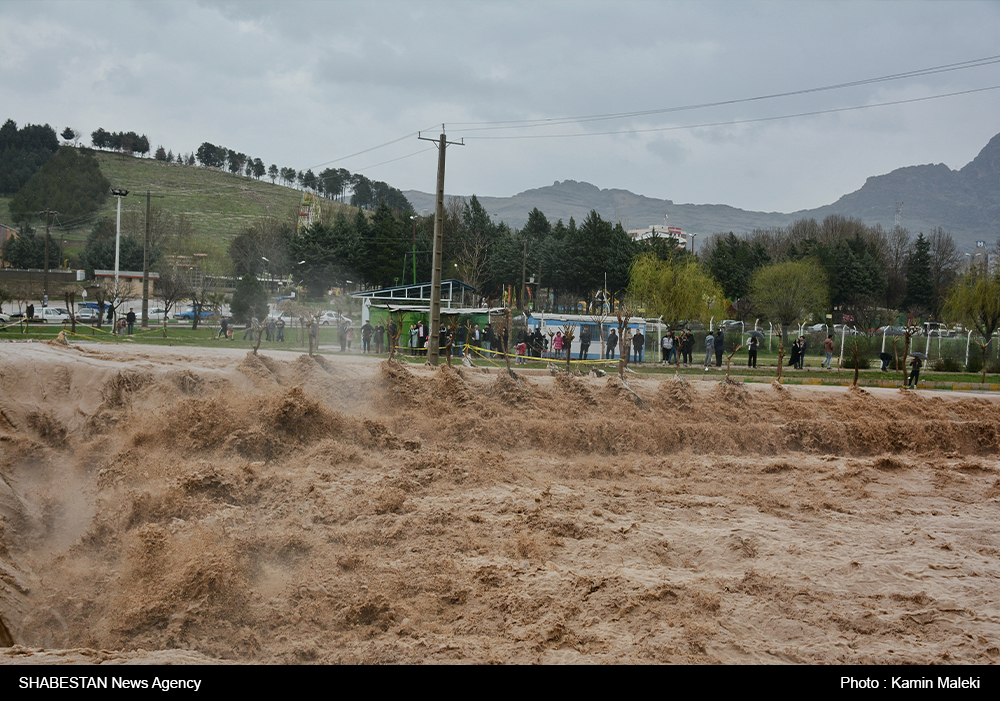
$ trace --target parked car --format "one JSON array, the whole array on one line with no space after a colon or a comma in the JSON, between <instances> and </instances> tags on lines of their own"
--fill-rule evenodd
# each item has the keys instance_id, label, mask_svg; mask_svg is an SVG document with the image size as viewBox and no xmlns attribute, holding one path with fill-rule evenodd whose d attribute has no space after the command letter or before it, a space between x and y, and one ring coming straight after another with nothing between
<instances>
[{"instance_id":1,"label":"parked car","mask_svg":"<svg viewBox=\"0 0 1000 701\"><path fill-rule=\"evenodd\" d=\"M66 309L57 307L45 307L35 310L34 321L40 321L44 323L59 323L71 321L71 316Z\"/></svg>"},{"instance_id":2,"label":"parked car","mask_svg":"<svg viewBox=\"0 0 1000 701\"><path fill-rule=\"evenodd\" d=\"M11 321L11 317L4 313L0 312L0 323L5 323L3 324L10 323Z\"/></svg>"},{"instance_id":3,"label":"parked car","mask_svg":"<svg viewBox=\"0 0 1000 701\"><path fill-rule=\"evenodd\" d=\"M877 334L883 334L887 336L904 336L906 332L906 328L902 326L885 326L877 329Z\"/></svg>"},{"instance_id":4,"label":"parked car","mask_svg":"<svg viewBox=\"0 0 1000 701\"><path fill-rule=\"evenodd\" d=\"M75 316L77 322L85 324L96 324L101 316L99 312L95 309L87 307L78 310Z\"/></svg>"},{"instance_id":5,"label":"parked car","mask_svg":"<svg viewBox=\"0 0 1000 701\"><path fill-rule=\"evenodd\" d=\"M183 320L193 321L195 316L195 310L193 306L185 309L185 311L177 315L176 319ZM213 311L203 308L199 315L199 319L203 320L213 318L215 315Z\"/></svg>"},{"instance_id":6,"label":"parked car","mask_svg":"<svg viewBox=\"0 0 1000 701\"><path fill-rule=\"evenodd\" d=\"M157 307L155 308L148 309L148 317L149 321L154 321L161 322L170 319L170 316L163 308Z\"/></svg>"},{"instance_id":7,"label":"parked car","mask_svg":"<svg viewBox=\"0 0 1000 701\"><path fill-rule=\"evenodd\" d=\"M319 321L320 325L336 325L340 322L341 314L335 311L326 311L320 316Z\"/></svg>"},{"instance_id":8,"label":"parked car","mask_svg":"<svg viewBox=\"0 0 1000 701\"><path fill-rule=\"evenodd\" d=\"M280 319L284 321L286 327L292 326L293 322L297 322L298 318L294 316L287 311L282 311L280 312L272 312L268 315L267 320L272 320L276 321Z\"/></svg>"}]
</instances>

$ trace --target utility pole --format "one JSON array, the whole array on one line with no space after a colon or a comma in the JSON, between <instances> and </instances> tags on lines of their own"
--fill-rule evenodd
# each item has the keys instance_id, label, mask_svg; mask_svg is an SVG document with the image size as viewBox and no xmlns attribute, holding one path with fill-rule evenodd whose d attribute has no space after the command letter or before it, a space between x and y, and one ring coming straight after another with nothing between
<instances>
[{"instance_id":1,"label":"utility pole","mask_svg":"<svg viewBox=\"0 0 1000 701\"><path fill-rule=\"evenodd\" d=\"M163 195L152 196L149 190L147 190L146 201L145 234L144 242L143 263L142 301L141 320L141 329L148 329L148 308L149 286L149 253L151 233L151 197L163 198Z\"/></svg>"},{"instance_id":2,"label":"utility pole","mask_svg":"<svg viewBox=\"0 0 1000 701\"><path fill-rule=\"evenodd\" d=\"M464 139L460 142L447 142L443 123L442 131L436 143L439 151L433 251L429 338L428 349L428 363L436 367L439 363L439 352L441 285L442 271L443 237L445 160L446 149L448 145L464 145ZM418 131L418 140L434 141L434 139L422 137Z\"/></svg>"},{"instance_id":3,"label":"utility pole","mask_svg":"<svg viewBox=\"0 0 1000 701\"><path fill-rule=\"evenodd\" d=\"M48 290L49 268L49 257L50 251L49 249L50 215L58 213L52 210L46 210L46 226L45 243L44 264L43 287L43 308L48 306Z\"/></svg>"},{"instance_id":4,"label":"utility pole","mask_svg":"<svg viewBox=\"0 0 1000 701\"><path fill-rule=\"evenodd\" d=\"M522 272L521 291L519 309L523 312L525 303L524 301L526 293L526 254L527 242L526 238L523 244Z\"/></svg>"}]
</instances>

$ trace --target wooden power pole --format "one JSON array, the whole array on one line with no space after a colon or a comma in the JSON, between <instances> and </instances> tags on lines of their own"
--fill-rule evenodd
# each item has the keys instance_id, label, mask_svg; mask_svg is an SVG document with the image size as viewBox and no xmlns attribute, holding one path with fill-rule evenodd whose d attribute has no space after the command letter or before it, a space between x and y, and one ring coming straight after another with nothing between
<instances>
[{"instance_id":1,"label":"wooden power pole","mask_svg":"<svg viewBox=\"0 0 1000 701\"><path fill-rule=\"evenodd\" d=\"M433 250L432 278L431 291L428 355L428 363L436 367L439 363L440 342L439 344L443 238L445 159L447 145L464 145L464 139L460 142L447 142L443 124L442 131L437 142L439 152ZM420 136L418 131L418 139L432 141L436 140Z\"/></svg>"},{"instance_id":2,"label":"wooden power pole","mask_svg":"<svg viewBox=\"0 0 1000 701\"><path fill-rule=\"evenodd\" d=\"M146 202L145 231L144 240L143 267L142 297L141 320L141 329L148 329L149 269L149 255L151 232L151 197L163 198L162 195L153 196L147 189Z\"/></svg>"}]
</instances>

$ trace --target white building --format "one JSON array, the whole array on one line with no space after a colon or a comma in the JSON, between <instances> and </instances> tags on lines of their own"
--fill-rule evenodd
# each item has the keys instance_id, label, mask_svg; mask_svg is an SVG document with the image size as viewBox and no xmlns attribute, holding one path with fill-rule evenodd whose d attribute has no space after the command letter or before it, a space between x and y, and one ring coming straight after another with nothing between
<instances>
[{"instance_id":1,"label":"white building","mask_svg":"<svg viewBox=\"0 0 1000 701\"><path fill-rule=\"evenodd\" d=\"M679 248L683 248L687 246L687 239L685 233L678 227L669 227L665 225L653 225L646 228L637 228L628 230L628 234L633 240L638 241L656 237L667 239L673 239L675 243Z\"/></svg>"}]
</instances>

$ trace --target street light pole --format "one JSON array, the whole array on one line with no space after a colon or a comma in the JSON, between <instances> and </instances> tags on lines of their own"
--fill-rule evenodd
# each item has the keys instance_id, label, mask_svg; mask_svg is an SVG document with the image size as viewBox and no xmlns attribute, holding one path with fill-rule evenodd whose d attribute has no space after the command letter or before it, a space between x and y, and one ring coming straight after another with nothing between
<instances>
[{"instance_id":1,"label":"street light pole","mask_svg":"<svg viewBox=\"0 0 1000 701\"><path fill-rule=\"evenodd\" d=\"M111 193L117 200L116 233L115 264L114 288L113 293L113 302L117 301L119 290L120 245L120 223L121 203L122 199L128 195L128 191L120 188L111 189Z\"/></svg>"}]
</instances>

